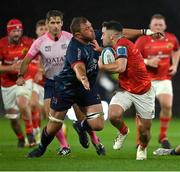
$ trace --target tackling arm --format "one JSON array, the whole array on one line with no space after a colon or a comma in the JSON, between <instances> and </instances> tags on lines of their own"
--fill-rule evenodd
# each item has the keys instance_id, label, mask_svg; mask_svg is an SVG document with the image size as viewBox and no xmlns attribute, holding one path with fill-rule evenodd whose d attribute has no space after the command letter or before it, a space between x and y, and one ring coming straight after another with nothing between
<instances>
[{"instance_id":1,"label":"tackling arm","mask_svg":"<svg viewBox=\"0 0 180 172\"><path fill-rule=\"evenodd\" d=\"M152 35L155 33L153 32L149 29L132 29L124 28L123 31L123 35L127 38L129 39L136 38L143 35Z\"/></svg>"},{"instance_id":2,"label":"tackling arm","mask_svg":"<svg viewBox=\"0 0 180 172\"><path fill-rule=\"evenodd\" d=\"M80 81L86 90L90 90L90 85L87 77L86 72L85 64L83 63L76 63L74 67L73 68L74 72L75 71L77 79Z\"/></svg>"},{"instance_id":3,"label":"tackling arm","mask_svg":"<svg viewBox=\"0 0 180 172\"><path fill-rule=\"evenodd\" d=\"M105 70L111 72L117 73L121 73L125 71L126 70L127 62L127 58L118 58L115 62L108 64L102 64L102 61L100 57L98 64L100 69Z\"/></svg>"}]
</instances>

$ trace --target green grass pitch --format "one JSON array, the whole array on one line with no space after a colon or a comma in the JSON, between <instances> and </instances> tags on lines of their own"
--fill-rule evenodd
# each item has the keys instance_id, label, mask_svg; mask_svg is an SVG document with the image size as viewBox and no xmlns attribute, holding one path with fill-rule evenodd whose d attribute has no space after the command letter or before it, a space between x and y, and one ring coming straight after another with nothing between
<instances>
[{"instance_id":1,"label":"green grass pitch","mask_svg":"<svg viewBox=\"0 0 180 172\"><path fill-rule=\"evenodd\" d=\"M136 161L135 158L136 154L135 141L135 132L136 132L134 119L125 118L126 123L130 129L130 133L126 140L122 150L116 151L112 149L112 145L113 141L116 136L117 132L111 125L107 120L105 123L105 127L103 131L97 133L106 148L107 156L98 156L95 151L94 146L93 148L92 143L88 149L82 148L79 143L77 135L72 126L72 122L66 119L66 123L68 130L68 141L71 147L72 152L71 155L65 157L61 157L56 154L56 150L58 147L58 143L56 139L55 139L48 148L44 156L40 158L31 159L25 158L26 154L32 149L28 148L18 149L17 144L16 138L10 127L9 120L0 117L0 170L7 171L64 171L132 171L176 171L180 171L180 156L165 156L157 157L152 154L153 150L154 150L160 146L157 141L159 130L159 121L154 119L151 132L152 136L148 150L148 159L145 161ZM170 125L168 135L173 147L180 144L180 119L173 119ZM43 127L46 123L46 121L43 121Z\"/></svg>"}]
</instances>

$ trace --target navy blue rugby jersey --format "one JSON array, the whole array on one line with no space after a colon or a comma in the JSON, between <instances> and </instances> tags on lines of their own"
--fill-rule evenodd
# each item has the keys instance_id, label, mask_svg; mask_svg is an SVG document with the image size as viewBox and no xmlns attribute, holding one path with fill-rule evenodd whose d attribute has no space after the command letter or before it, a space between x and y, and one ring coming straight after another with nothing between
<instances>
[{"instance_id":1,"label":"navy blue rugby jersey","mask_svg":"<svg viewBox=\"0 0 180 172\"><path fill-rule=\"evenodd\" d=\"M58 86L56 82L56 88L59 87L59 89L65 91L70 92L67 90L71 89L75 90L80 89L84 89L82 84L81 83L76 77L76 75L73 69L74 64L79 63L77 62L82 62L85 64L86 70L86 74L90 83L90 87L93 87L96 81L96 80L98 73L98 63L97 65L98 59L100 54L98 52L94 51L92 46L90 45L85 45L76 40L77 39L72 38L68 46L66 53L64 67L62 71L54 78L57 83L58 81Z\"/></svg>"}]
</instances>

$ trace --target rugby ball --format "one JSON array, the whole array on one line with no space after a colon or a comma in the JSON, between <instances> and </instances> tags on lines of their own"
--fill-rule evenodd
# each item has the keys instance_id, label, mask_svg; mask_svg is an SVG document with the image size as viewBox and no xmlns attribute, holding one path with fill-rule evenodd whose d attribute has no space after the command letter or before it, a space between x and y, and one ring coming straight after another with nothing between
<instances>
[{"instance_id":1,"label":"rugby ball","mask_svg":"<svg viewBox=\"0 0 180 172\"><path fill-rule=\"evenodd\" d=\"M115 53L114 49L110 47L107 47L103 49L101 53L102 63L105 64L109 64L115 62Z\"/></svg>"}]
</instances>

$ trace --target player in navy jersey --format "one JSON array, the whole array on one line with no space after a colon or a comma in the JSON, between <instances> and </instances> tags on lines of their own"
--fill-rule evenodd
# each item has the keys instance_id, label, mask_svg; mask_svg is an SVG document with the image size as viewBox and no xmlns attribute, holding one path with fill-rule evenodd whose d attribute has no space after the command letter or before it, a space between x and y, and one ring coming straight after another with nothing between
<instances>
[{"instance_id":1,"label":"player in navy jersey","mask_svg":"<svg viewBox=\"0 0 180 172\"><path fill-rule=\"evenodd\" d=\"M87 119L74 123L74 127L79 135L80 141L82 145L86 145L88 140L87 138L86 131L90 130L94 130L98 131L103 129L104 125L103 111L100 98L96 89L95 83L98 72L97 65L97 59L93 58L95 51L94 53L93 47L88 44L95 39L95 34L90 22L86 18L82 17L78 17L73 19L71 26L71 32L73 33L73 37L69 45L66 53L65 64L63 69L58 76L55 77L55 96L52 98L51 103L50 120L47 125L44 129L42 134L41 143L38 148L29 153L27 157L38 157L43 155L47 147L53 139L56 133L61 127L67 111L75 102L79 106L81 111L87 115ZM98 45L96 42L96 46Z\"/></svg>"}]
</instances>

